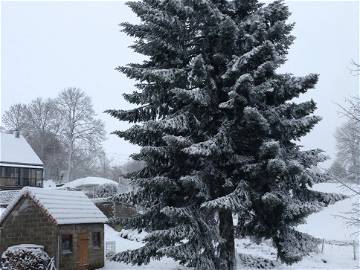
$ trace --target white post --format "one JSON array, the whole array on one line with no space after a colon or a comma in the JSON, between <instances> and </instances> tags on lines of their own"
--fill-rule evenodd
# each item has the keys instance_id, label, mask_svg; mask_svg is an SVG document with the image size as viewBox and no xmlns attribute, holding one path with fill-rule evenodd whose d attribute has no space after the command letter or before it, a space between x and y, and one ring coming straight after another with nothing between
<instances>
[{"instance_id":1,"label":"white post","mask_svg":"<svg viewBox=\"0 0 360 270\"><path fill-rule=\"evenodd\" d=\"M325 240L323 239L322 238L322 242L321 253L325 252L324 251L324 244Z\"/></svg>"}]
</instances>

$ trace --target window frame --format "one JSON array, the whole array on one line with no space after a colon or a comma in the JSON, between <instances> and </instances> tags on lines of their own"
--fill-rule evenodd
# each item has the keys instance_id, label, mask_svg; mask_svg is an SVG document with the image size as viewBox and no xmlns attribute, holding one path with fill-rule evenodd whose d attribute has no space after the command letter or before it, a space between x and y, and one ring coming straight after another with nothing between
<instances>
[{"instance_id":1,"label":"window frame","mask_svg":"<svg viewBox=\"0 0 360 270\"><path fill-rule=\"evenodd\" d=\"M99 231L93 231L95 232L91 232L91 244L93 248L100 249L101 247L101 232Z\"/></svg>"},{"instance_id":2,"label":"window frame","mask_svg":"<svg viewBox=\"0 0 360 270\"><path fill-rule=\"evenodd\" d=\"M74 249L73 242L73 234L69 233L64 233L62 234L61 235L61 248L62 254L72 254ZM70 241L69 248L70 249L64 249L64 242L66 241ZM69 237L69 239L65 239L65 240L63 239L67 237Z\"/></svg>"}]
</instances>

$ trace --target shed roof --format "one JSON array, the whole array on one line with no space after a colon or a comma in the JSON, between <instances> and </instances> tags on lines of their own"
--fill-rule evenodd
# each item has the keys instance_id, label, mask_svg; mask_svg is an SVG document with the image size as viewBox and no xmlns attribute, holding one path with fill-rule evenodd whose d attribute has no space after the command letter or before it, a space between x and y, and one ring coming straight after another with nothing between
<instances>
[{"instance_id":1,"label":"shed roof","mask_svg":"<svg viewBox=\"0 0 360 270\"><path fill-rule=\"evenodd\" d=\"M28 165L43 166L43 163L22 135L17 136L16 138L15 134L9 133L3 132L5 131L0 131L0 165L7 166L14 166L14 164L21 165Z\"/></svg>"},{"instance_id":2,"label":"shed roof","mask_svg":"<svg viewBox=\"0 0 360 270\"><path fill-rule=\"evenodd\" d=\"M23 198L30 198L37 205L44 210L51 219L58 225L69 224L103 223L107 222L107 218L83 192L79 191L67 191L61 190L30 187L24 187L20 192L16 199L11 202L3 214L0 218L0 225L11 212L18 202Z\"/></svg>"}]
</instances>

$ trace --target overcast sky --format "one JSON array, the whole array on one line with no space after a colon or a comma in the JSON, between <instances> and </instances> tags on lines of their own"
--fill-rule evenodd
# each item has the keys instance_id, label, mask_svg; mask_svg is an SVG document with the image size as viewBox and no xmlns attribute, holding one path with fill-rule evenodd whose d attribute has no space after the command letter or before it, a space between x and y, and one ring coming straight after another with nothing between
<instances>
[{"instance_id":1,"label":"overcast sky","mask_svg":"<svg viewBox=\"0 0 360 270\"><path fill-rule=\"evenodd\" d=\"M122 93L134 91L133 82L113 69L117 66L140 61L143 56L133 53L128 47L133 40L119 31L118 24L125 21L137 23L137 19L123 1L103 2L1 2L1 112L7 109L13 104L21 102L26 103L37 97L55 97L59 91L67 87L80 87L92 98L97 115L105 121L107 133L128 127L126 123L120 123L102 112L110 108L132 108L122 99ZM291 19L296 25L293 33L296 37L295 43L291 48L287 62L280 71L303 75L310 73L320 73L320 80L316 88L305 95L302 100L312 98L318 103L317 113L323 117L322 122L300 142L307 148L323 148L332 158L335 153L335 142L333 136L336 128L343 120L338 113L337 103L343 103L346 97L359 94L359 79L351 74L351 60L359 60L359 1L320 1L289 1L288 4L292 13ZM126 161L130 153L137 151L137 147L109 134L105 146L106 151L117 160Z\"/></svg>"}]
</instances>

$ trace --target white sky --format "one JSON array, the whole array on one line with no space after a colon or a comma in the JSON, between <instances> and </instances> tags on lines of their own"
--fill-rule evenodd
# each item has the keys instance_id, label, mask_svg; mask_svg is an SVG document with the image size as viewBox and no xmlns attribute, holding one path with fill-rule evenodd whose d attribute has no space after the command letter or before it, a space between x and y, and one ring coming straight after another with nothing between
<instances>
[{"instance_id":1,"label":"white sky","mask_svg":"<svg viewBox=\"0 0 360 270\"><path fill-rule=\"evenodd\" d=\"M21 102L26 103L37 97L55 97L61 89L74 86L83 89L92 99L98 116L105 121L107 133L128 127L127 123L121 123L102 112L109 108L124 109L132 107L122 99L122 93L134 91L133 82L113 69L117 66L139 61L143 58L127 48L133 40L120 31L118 24L125 21L134 22L138 20L123 1L82 2L29 2L1 1L1 112L7 109L13 104ZM323 117L322 122L308 135L301 142L307 148L322 148L332 157L335 153L335 141L333 137L336 128L343 120L339 115L336 103L344 103L345 97L359 94L359 78L351 75L351 59L358 61L359 57L359 1L292 1L288 3L292 14L291 21L295 21L296 25L293 33L297 38L291 48L287 63L281 68L281 72L290 72L296 75L304 75L310 73L320 73L320 80L316 88L300 99L313 98L318 104L318 114ZM129 144L113 135L109 135L105 145L106 150L115 160L125 161L132 152L137 151L138 147Z\"/></svg>"}]
</instances>

